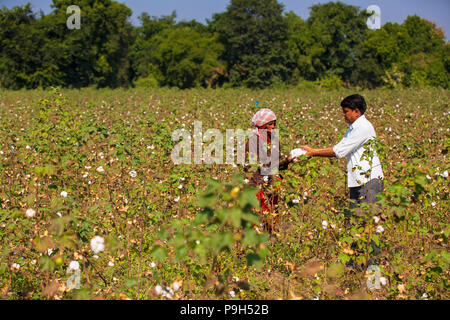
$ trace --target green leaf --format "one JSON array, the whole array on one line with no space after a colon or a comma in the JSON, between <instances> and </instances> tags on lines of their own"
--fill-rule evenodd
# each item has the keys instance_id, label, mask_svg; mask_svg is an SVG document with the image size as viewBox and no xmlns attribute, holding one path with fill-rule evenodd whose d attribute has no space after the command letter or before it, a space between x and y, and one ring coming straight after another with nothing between
<instances>
[{"instance_id":1,"label":"green leaf","mask_svg":"<svg viewBox=\"0 0 450 320\"><path fill-rule=\"evenodd\" d=\"M33 241L34 245L35 245L37 250L41 252L46 252L48 249L53 248L54 248L54 243L52 238L48 237L39 238L41 237L36 237Z\"/></svg>"},{"instance_id":2,"label":"green leaf","mask_svg":"<svg viewBox=\"0 0 450 320\"><path fill-rule=\"evenodd\" d=\"M74 234L67 232L61 236L58 240L58 245L62 250L65 248L72 249L76 249L76 237Z\"/></svg>"},{"instance_id":3,"label":"green leaf","mask_svg":"<svg viewBox=\"0 0 450 320\"><path fill-rule=\"evenodd\" d=\"M338 257L339 257L340 261L345 264L345 263L349 262L351 258L346 254L342 252L341 252Z\"/></svg>"},{"instance_id":4,"label":"green leaf","mask_svg":"<svg viewBox=\"0 0 450 320\"><path fill-rule=\"evenodd\" d=\"M260 243L258 235L253 229L250 229L245 231L244 236L242 243L243 246L248 246L253 247Z\"/></svg>"},{"instance_id":5,"label":"green leaf","mask_svg":"<svg viewBox=\"0 0 450 320\"><path fill-rule=\"evenodd\" d=\"M40 269L43 271L50 271L50 272L54 270L56 265L54 261L50 257L46 256L42 256L40 259Z\"/></svg>"},{"instance_id":6,"label":"green leaf","mask_svg":"<svg viewBox=\"0 0 450 320\"><path fill-rule=\"evenodd\" d=\"M247 264L250 266L254 266L259 272L264 266L264 259L260 254L252 253L248 253L246 257Z\"/></svg>"},{"instance_id":7,"label":"green leaf","mask_svg":"<svg viewBox=\"0 0 450 320\"><path fill-rule=\"evenodd\" d=\"M163 247L159 246L155 246L152 251L150 256L154 258L158 261L161 262L165 260L167 256L166 250Z\"/></svg>"},{"instance_id":8,"label":"green leaf","mask_svg":"<svg viewBox=\"0 0 450 320\"><path fill-rule=\"evenodd\" d=\"M187 256L188 252L188 248L184 245L179 247L176 249L176 257L177 261L183 261Z\"/></svg>"},{"instance_id":9,"label":"green leaf","mask_svg":"<svg viewBox=\"0 0 450 320\"><path fill-rule=\"evenodd\" d=\"M138 279L131 278L133 279L128 279L125 281L125 285L127 288L131 288L132 287L137 286L138 281L136 280Z\"/></svg>"},{"instance_id":10,"label":"green leaf","mask_svg":"<svg viewBox=\"0 0 450 320\"><path fill-rule=\"evenodd\" d=\"M241 226L241 218L242 212L240 209L236 208L232 208L232 209L227 210L228 218L235 228L237 228Z\"/></svg>"},{"instance_id":11,"label":"green leaf","mask_svg":"<svg viewBox=\"0 0 450 320\"><path fill-rule=\"evenodd\" d=\"M327 268L327 277L334 279L338 278L344 274L345 270L344 264L340 263L334 263Z\"/></svg>"},{"instance_id":12,"label":"green leaf","mask_svg":"<svg viewBox=\"0 0 450 320\"><path fill-rule=\"evenodd\" d=\"M248 204L249 205L254 208L258 209L259 207L259 202L257 198L256 199L256 194L258 191L258 189L251 187L247 187L241 192L240 193L238 198L239 204L241 208L245 208Z\"/></svg>"}]
</instances>

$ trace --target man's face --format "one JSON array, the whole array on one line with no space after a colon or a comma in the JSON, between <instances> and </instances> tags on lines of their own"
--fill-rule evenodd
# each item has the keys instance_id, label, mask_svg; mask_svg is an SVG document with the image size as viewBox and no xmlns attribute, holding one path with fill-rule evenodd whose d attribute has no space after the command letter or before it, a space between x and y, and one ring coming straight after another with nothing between
<instances>
[{"instance_id":1,"label":"man's face","mask_svg":"<svg viewBox=\"0 0 450 320\"><path fill-rule=\"evenodd\" d=\"M347 124L351 124L358 119L361 115L361 113L359 109L354 109L354 110L347 107L343 107L345 108L342 108L344 118Z\"/></svg>"}]
</instances>

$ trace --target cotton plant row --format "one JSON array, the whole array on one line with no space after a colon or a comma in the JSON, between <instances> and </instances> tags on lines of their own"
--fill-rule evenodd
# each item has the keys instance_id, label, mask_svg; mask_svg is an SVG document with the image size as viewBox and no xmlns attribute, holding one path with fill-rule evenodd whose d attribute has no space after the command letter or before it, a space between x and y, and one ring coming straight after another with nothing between
<instances>
[{"instance_id":1,"label":"cotton plant row","mask_svg":"<svg viewBox=\"0 0 450 320\"><path fill-rule=\"evenodd\" d=\"M169 259L175 257L173 232L159 239L160 233L174 221L183 221L185 229L200 210L196 199L207 187L207 178L220 182L230 182L233 174L240 172L238 167L202 166L174 166L167 155L173 146L170 135L175 128L190 129L194 121L201 120L208 128L248 128L256 99L281 115L280 128L283 154L287 154L303 143L332 144L347 130L340 118L338 102L348 92L331 92L261 91L256 98L254 92L244 90L167 92L162 90L149 95L130 91L123 95L111 90L89 96L67 91L53 95L42 91L45 100L39 103L36 94L6 92L0 113L2 128L0 133L1 187L1 246L7 249L1 259L0 286L2 295L14 298L51 298L161 299L202 298L253 299L257 298L350 299L362 281L363 274L344 271L334 278L325 273L333 264L342 264L343 253L350 257L358 253L348 243L365 234L346 228L341 214L347 206L343 182L345 163L330 165L325 161L303 159L287 174L281 191L280 232L264 246L267 251L261 271L255 271L245 258L247 253L230 250L207 258L203 266L188 254L183 261L157 262L152 254L158 246L165 250ZM373 105L369 114L385 147L386 190L383 213L366 217L373 233L378 233L388 263L381 266L380 289L368 292L372 297L391 299L432 299L448 297L443 287L447 260L446 246L448 237L448 164L447 91L392 91L374 90L365 94ZM207 247L204 239L192 236L190 244L195 251ZM305 271L314 256L322 267L312 275ZM80 289L66 283L80 271ZM51 284L57 280L60 289L52 295ZM204 273L211 277L211 285L203 279ZM218 275L227 282L216 284ZM240 288L241 282L248 282L250 287ZM238 231L233 237L245 239ZM250 182L243 180L239 190ZM283 282L292 284L289 288L283 287Z\"/></svg>"}]
</instances>

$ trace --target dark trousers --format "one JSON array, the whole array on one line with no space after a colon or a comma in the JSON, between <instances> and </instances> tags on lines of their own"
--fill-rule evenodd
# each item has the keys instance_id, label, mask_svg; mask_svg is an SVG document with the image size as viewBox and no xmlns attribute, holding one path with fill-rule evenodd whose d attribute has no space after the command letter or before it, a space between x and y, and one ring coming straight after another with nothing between
<instances>
[{"instance_id":1,"label":"dark trousers","mask_svg":"<svg viewBox=\"0 0 450 320\"><path fill-rule=\"evenodd\" d=\"M377 179L373 179L368 182L364 186L348 188L350 189L350 209L354 209L358 207L362 203L375 203L377 200L377 194L383 191L384 185L383 180Z\"/></svg>"},{"instance_id":2,"label":"dark trousers","mask_svg":"<svg viewBox=\"0 0 450 320\"><path fill-rule=\"evenodd\" d=\"M375 203L377 200L377 194L383 191L384 187L384 183L383 180L377 179L373 179L368 182L364 186L348 188L350 189L350 202L349 211L347 211L347 220L353 214L353 210L359 207L360 203ZM380 252L380 249L372 239L371 246L373 251L372 254L377 256ZM351 246L356 248L356 242ZM349 219L347 221L347 225L350 226ZM365 225L364 221L362 225Z\"/></svg>"}]
</instances>

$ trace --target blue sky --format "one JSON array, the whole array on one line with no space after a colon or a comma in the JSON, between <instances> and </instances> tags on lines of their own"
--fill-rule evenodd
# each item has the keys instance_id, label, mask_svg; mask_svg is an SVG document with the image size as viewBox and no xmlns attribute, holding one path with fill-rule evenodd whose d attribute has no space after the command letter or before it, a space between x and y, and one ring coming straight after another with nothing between
<instances>
[{"instance_id":1,"label":"blue sky","mask_svg":"<svg viewBox=\"0 0 450 320\"><path fill-rule=\"evenodd\" d=\"M358 6L365 9L370 5L378 5L381 10L381 23L392 22L402 23L408 15L412 15L416 14L434 22L443 29L448 40L450 31L450 20L448 17L450 10L450 0L430 0L426 1L420 0L345 0L341 2L348 4ZM205 24L206 19L210 19L213 13L217 13L225 11L230 0L119 0L118 2L124 3L134 12L131 20L135 26L139 24L138 16L143 12L146 12L153 16L169 15L175 9L177 13L177 20L190 20L194 19ZM309 17L309 6L319 3L326 3L330 0L278 0L285 5L285 11L293 11L298 15L305 19ZM4 6L10 8L16 5L21 5L30 2L33 6L35 12L41 9L47 14L51 11L50 5L52 0L0 0L0 7ZM73 0L73 4L77 4L77 0Z\"/></svg>"}]
</instances>

